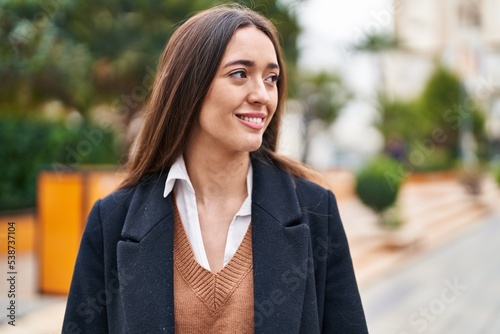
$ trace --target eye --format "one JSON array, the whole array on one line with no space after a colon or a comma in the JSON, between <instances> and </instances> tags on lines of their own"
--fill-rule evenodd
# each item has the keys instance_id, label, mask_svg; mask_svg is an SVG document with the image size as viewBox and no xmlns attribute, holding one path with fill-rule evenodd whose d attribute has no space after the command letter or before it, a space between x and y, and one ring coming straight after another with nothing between
<instances>
[{"instance_id":1,"label":"eye","mask_svg":"<svg viewBox=\"0 0 500 334\"><path fill-rule=\"evenodd\" d=\"M266 78L264 81L270 84L276 85L278 81L279 81L281 77L280 76L275 74L276 75L272 75Z\"/></svg>"},{"instance_id":2,"label":"eye","mask_svg":"<svg viewBox=\"0 0 500 334\"><path fill-rule=\"evenodd\" d=\"M241 79L247 78L247 75L245 71L243 70L238 70L229 74L229 76L234 78Z\"/></svg>"}]
</instances>

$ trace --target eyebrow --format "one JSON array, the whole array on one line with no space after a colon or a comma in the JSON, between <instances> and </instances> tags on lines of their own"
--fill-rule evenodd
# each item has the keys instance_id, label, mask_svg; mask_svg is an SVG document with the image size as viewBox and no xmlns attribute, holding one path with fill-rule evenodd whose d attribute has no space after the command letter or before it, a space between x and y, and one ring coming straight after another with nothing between
<instances>
[{"instance_id":1,"label":"eyebrow","mask_svg":"<svg viewBox=\"0 0 500 334\"><path fill-rule=\"evenodd\" d=\"M239 60L232 61L225 64L223 68L225 68L236 65L242 65L248 67L255 67L255 62L250 60L243 59L239 59ZM268 63L267 68L270 69L279 69L279 65L271 62L272 63Z\"/></svg>"}]
</instances>

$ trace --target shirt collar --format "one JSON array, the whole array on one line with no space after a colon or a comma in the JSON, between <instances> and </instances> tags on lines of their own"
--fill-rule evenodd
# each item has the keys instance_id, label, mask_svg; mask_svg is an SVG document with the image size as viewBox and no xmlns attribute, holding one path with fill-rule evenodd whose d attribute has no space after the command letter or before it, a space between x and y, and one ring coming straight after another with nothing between
<instances>
[{"instance_id":1,"label":"shirt collar","mask_svg":"<svg viewBox=\"0 0 500 334\"><path fill-rule=\"evenodd\" d=\"M193 192L194 194L194 189L190 180L185 163L182 153L170 168L165 185L163 196L166 197L171 193L174 187L176 180L181 180L185 181ZM246 178L248 195L239 210L236 214L238 216L245 216L251 214L251 202L253 186L253 168L250 162Z\"/></svg>"},{"instance_id":2,"label":"shirt collar","mask_svg":"<svg viewBox=\"0 0 500 334\"><path fill-rule=\"evenodd\" d=\"M186 167L182 153L170 168L165 185L163 197L167 197L171 193L174 187L176 180L184 180L188 184L191 189L193 189Z\"/></svg>"}]
</instances>

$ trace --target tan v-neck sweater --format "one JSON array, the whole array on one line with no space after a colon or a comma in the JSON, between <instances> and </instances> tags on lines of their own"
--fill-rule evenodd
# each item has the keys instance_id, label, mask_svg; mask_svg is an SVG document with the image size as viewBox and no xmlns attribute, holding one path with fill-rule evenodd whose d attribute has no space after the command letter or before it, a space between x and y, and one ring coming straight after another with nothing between
<instances>
[{"instance_id":1,"label":"tan v-neck sweater","mask_svg":"<svg viewBox=\"0 0 500 334\"><path fill-rule=\"evenodd\" d=\"M196 261L177 209L175 206L174 227L174 302L175 332L180 334L203 333L254 333L254 325L253 272L252 255L251 224L237 251L231 260L223 269L216 273L212 273L204 268Z\"/></svg>"}]
</instances>

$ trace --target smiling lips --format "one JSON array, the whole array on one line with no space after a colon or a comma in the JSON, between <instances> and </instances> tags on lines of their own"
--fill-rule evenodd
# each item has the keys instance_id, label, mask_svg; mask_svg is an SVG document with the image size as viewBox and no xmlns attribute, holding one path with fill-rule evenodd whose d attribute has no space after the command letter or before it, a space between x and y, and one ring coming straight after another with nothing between
<instances>
[{"instance_id":1,"label":"smiling lips","mask_svg":"<svg viewBox=\"0 0 500 334\"><path fill-rule=\"evenodd\" d=\"M262 113L249 113L251 114L246 114L236 115L237 119L243 124L248 127L255 130L259 130L263 128L264 126L264 119L266 115Z\"/></svg>"}]
</instances>

